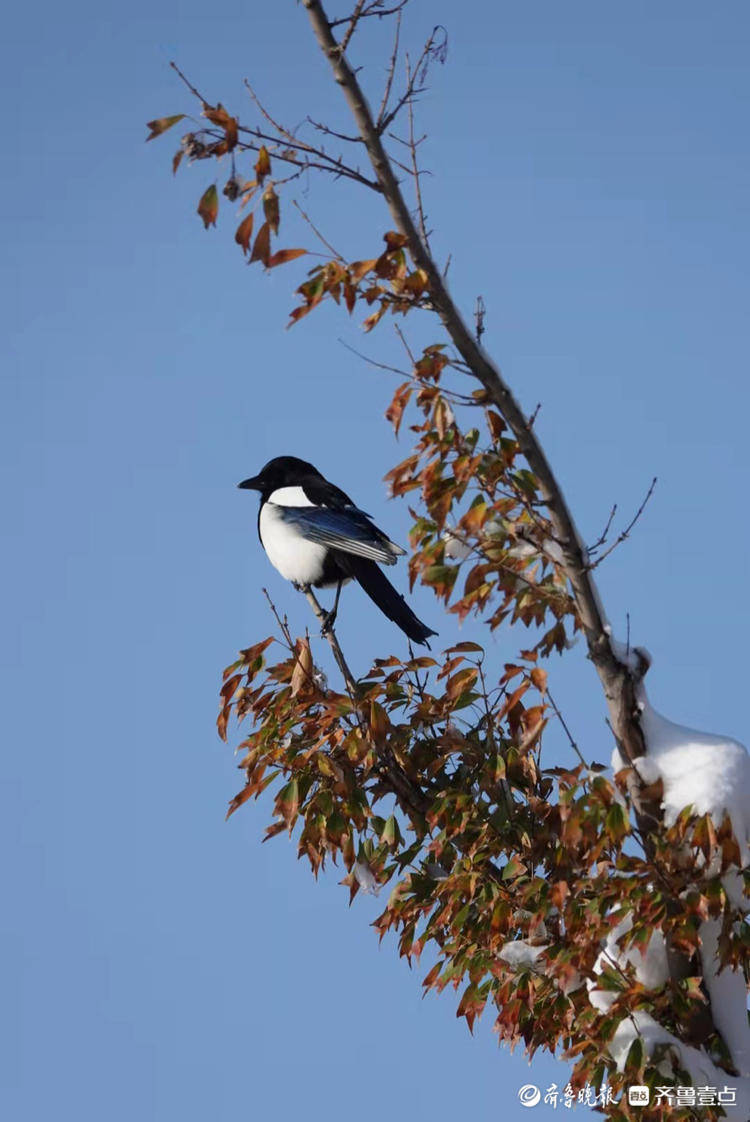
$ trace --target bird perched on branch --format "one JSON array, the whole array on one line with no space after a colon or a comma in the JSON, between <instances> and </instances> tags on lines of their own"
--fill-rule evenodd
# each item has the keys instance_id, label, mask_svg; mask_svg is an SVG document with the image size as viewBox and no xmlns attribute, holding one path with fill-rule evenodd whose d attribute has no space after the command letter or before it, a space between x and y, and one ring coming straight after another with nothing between
<instances>
[{"instance_id":1,"label":"bird perched on branch","mask_svg":"<svg viewBox=\"0 0 750 1122\"><path fill-rule=\"evenodd\" d=\"M269 559L276 569L299 589L336 587L335 601L324 622L324 631L331 629L336 618L342 585L355 579L375 604L414 642L428 645L429 636L437 634L418 618L379 568L379 564L393 565L405 552L374 525L369 515L358 509L345 493L327 480L309 463L292 456L280 456L269 461L258 474L238 484L239 488L259 491L261 498L258 519L259 537Z\"/></svg>"}]
</instances>

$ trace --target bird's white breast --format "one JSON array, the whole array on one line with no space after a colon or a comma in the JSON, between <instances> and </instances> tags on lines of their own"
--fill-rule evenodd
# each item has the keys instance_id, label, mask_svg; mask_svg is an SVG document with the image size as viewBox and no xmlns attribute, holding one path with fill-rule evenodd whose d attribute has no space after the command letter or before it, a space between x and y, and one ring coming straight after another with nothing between
<instances>
[{"instance_id":1,"label":"bird's white breast","mask_svg":"<svg viewBox=\"0 0 750 1122\"><path fill-rule=\"evenodd\" d=\"M307 497L300 486L278 488L261 507L259 525L261 541L270 561L285 579L300 584L312 584L322 577L326 548L322 545L309 541L302 536L297 529L283 521L282 507L309 507L315 505Z\"/></svg>"}]
</instances>

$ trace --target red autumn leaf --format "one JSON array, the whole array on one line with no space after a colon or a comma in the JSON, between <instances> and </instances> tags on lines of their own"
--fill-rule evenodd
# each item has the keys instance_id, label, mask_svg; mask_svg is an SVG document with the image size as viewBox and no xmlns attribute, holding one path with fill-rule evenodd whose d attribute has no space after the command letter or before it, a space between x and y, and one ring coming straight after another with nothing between
<instances>
[{"instance_id":1,"label":"red autumn leaf","mask_svg":"<svg viewBox=\"0 0 750 1122\"><path fill-rule=\"evenodd\" d=\"M487 420L493 440L499 440L500 437L506 426L501 417L496 413L488 409L487 414Z\"/></svg>"},{"instance_id":2,"label":"red autumn leaf","mask_svg":"<svg viewBox=\"0 0 750 1122\"><path fill-rule=\"evenodd\" d=\"M254 216L251 211L241 223L237 229L235 235L235 242L242 247L244 255L248 252L250 240L252 236L254 220Z\"/></svg>"},{"instance_id":3,"label":"red autumn leaf","mask_svg":"<svg viewBox=\"0 0 750 1122\"><path fill-rule=\"evenodd\" d=\"M259 260L265 265L267 265L270 257L270 228L268 222L264 222L257 234L250 259L250 263Z\"/></svg>"},{"instance_id":4,"label":"red autumn leaf","mask_svg":"<svg viewBox=\"0 0 750 1122\"><path fill-rule=\"evenodd\" d=\"M172 127L186 116L183 114L176 114L178 115L168 116L154 120L147 123L147 127L151 130L149 135L146 139L149 141L159 136Z\"/></svg>"},{"instance_id":5,"label":"red autumn leaf","mask_svg":"<svg viewBox=\"0 0 750 1122\"><path fill-rule=\"evenodd\" d=\"M288 249L280 250L270 256L267 262L267 266L269 269L289 262L307 253L305 249L298 248L296 249Z\"/></svg>"},{"instance_id":6,"label":"red autumn leaf","mask_svg":"<svg viewBox=\"0 0 750 1122\"><path fill-rule=\"evenodd\" d=\"M211 225L215 226L219 207L219 202L217 189L215 183L205 191L200 200L197 210L203 221L206 229Z\"/></svg>"}]
</instances>

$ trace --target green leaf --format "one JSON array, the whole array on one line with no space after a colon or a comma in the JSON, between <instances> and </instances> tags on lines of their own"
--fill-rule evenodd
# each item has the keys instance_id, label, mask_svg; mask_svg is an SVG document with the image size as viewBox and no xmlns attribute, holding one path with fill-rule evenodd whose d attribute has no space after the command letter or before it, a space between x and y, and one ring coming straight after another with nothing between
<instances>
[{"instance_id":1,"label":"green leaf","mask_svg":"<svg viewBox=\"0 0 750 1122\"><path fill-rule=\"evenodd\" d=\"M206 229L211 225L215 226L219 207L219 202L217 189L214 183L205 191L200 200L197 211L204 223Z\"/></svg>"},{"instance_id":2,"label":"green leaf","mask_svg":"<svg viewBox=\"0 0 750 1122\"><path fill-rule=\"evenodd\" d=\"M605 825L606 830L610 837L615 841L619 841L630 832L630 825L625 808L618 802L613 802L607 813Z\"/></svg>"},{"instance_id":3,"label":"green leaf","mask_svg":"<svg viewBox=\"0 0 750 1122\"><path fill-rule=\"evenodd\" d=\"M178 114L153 120L147 123L147 127L151 130L146 140L149 141L161 135L185 117L185 114Z\"/></svg>"}]
</instances>

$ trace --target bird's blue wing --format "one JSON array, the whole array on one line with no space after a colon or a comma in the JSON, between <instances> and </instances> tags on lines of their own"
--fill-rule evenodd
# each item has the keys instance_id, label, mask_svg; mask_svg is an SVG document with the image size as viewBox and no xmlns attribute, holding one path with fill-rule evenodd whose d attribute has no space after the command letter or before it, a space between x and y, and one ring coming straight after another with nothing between
<instances>
[{"instance_id":1,"label":"bird's blue wing","mask_svg":"<svg viewBox=\"0 0 750 1122\"><path fill-rule=\"evenodd\" d=\"M292 526L306 539L333 549L370 559L383 564L395 564L398 557L406 553L403 549L392 542L375 526L363 512L354 507L336 510L318 506L302 507L278 506L278 512L283 521Z\"/></svg>"}]
</instances>

